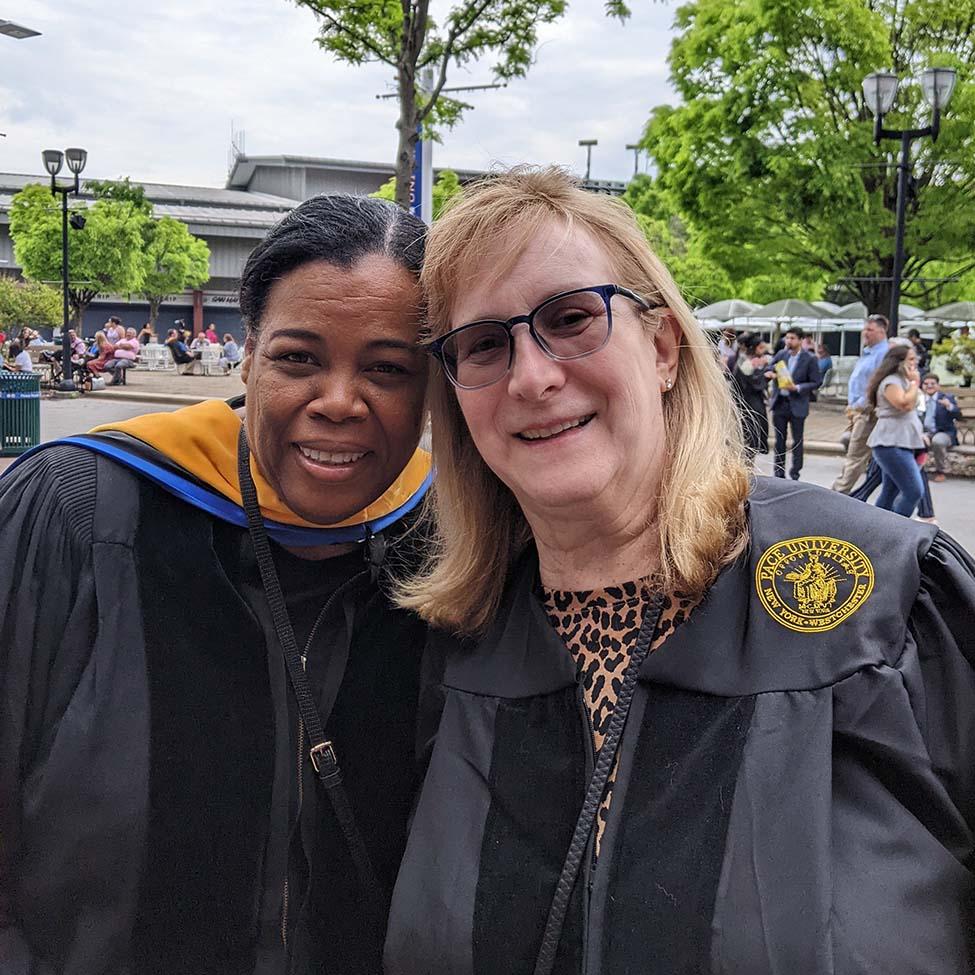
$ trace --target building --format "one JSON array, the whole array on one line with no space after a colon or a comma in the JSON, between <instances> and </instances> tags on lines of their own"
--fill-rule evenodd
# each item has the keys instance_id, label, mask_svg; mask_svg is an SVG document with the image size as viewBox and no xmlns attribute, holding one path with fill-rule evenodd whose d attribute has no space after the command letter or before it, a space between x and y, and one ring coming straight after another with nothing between
<instances>
[{"instance_id":1,"label":"building","mask_svg":"<svg viewBox=\"0 0 975 975\"><path fill-rule=\"evenodd\" d=\"M190 232L206 241L210 249L210 278L201 289L170 297L161 307L156 329L162 334L180 318L197 331L212 322L219 334L228 331L240 337L242 331L236 293L239 275L247 256L269 229L299 202L321 193L372 194L395 174L392 164L295 156L255 156L237 155L224 188L133 182L142 187L157 216L170 216L185 223ZM9 211L13 196L28 183L49 184L47 176L0 173L0 273L20 275L9 233ZM148 305L139 299L113 295L99 295L86 312L84 330L89 337L103 324L108 315L118 315L125 324L140 328L148 316ZM591 180L587 185L591 190L619 195L626 186L620 182ZM462 184L484 175L481 171L455 170ZM92 200L82 179L80 199Z\"/></svg>"}]
</instances>

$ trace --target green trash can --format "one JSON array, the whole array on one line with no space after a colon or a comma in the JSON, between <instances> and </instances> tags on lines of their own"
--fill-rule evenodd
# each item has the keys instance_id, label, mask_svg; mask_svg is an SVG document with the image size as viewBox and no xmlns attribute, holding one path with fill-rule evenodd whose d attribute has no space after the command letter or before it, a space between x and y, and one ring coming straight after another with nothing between
<instances>
[{"instance_id":1,"label":"green trash can","mask_svg":"<svg viewBox=\"0 0 975 975\"><path fill-rule=\"evenodd\" d=\"M0 456L14 456L25 452L40 442L40 375L36 373L11 372L0 370Z\"/></svg>"}]
</instances>

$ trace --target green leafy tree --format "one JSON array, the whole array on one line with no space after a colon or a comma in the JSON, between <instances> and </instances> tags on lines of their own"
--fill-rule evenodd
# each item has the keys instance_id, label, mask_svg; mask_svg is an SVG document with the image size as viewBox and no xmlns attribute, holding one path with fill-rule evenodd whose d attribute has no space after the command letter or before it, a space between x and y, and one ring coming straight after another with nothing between
<instances>
[{"instance_id":1,"label":"green leafy tree","mask_svg":"<svg viewBox=\"0 0 975 975\"><path fill-rule=\"evenodd\" d=\"M168 216L147 222L143 227L145 274L139 293L149 302L149 319L154 328L162 301L169 295L182 293L187 287L198 287L204 284L209 277L209 260L210 252L206 242L193 236L182 222Z\"/></svg>"},{"instance_id":2,"label":"green leafy tree","mask_svg":"<svg viewBox=\"0 0 975 975\"><path fill-rule=\"evenodd\" d=\"M889 64L905 80L931 64L957 68L960 78L937 144L928 139L914 142L914 179L907 214L904 296L924 305L937 283L923 279L965 272L975 266L975 86L970 79L975 58L975 0L812 0L799 4L770 0L730 3L725 0L692 0L676 12L677 33L669 56L672 78L684 104L654 109L642 143L655 162L660 186L701 240L702 249L737 281L768 276L800 285L785 290L793 295L820 279L842 285L876 311L888 311L892 273L898 142L873 146L873 120L862 96L861 81L868 73ZM904 85L886 122L890 128L926 124L929 114L917 84Z\"/></svg>"},{"instance_id":3,"label":"green leafy tree","mask_svg":"<svg viewBox=\"0 0 975 975\"><path fill-rule=\"evenodd\" d=\"M445 206L452 198L463 191L456 173L448 169L440 171L433 185L433 220L437 219ZM392 177L371 196L395 202L396 186L396 177Z\"/></svg>"},{"instance_id":4,"label":"green leafy tree","mask_svg":"<svg viewBox=\"0 0 975 975\"><path fill-rule=\"evenodd\" d=\"M85 189L96 198L128 203L132 205L135 210L142 213L146 216L151 216L153 211L153 204L146 198L144 188L137 184L133 184L129 177L121 177L116 180L85 180Z\"/></svg>"},{"instance_id":5,"label":"green leafy tree","mask_svg":"<svg viewBox=\"0 0 975 975\"><path fill-rule=\"evenodd\" d=\"M148 218L130 202L98 198L94 204L83 211L86 223L83 230L69 230L68 293L79 329L85 310L99 292L126 294L139 290L145 275L142 248L142 225ZM10 214L10 230L16 257L26 278L40 282L60 282L62 275L61 224L60 206L47 187L35 184L24 187L12 200Z\"/></svg>"},{"instance_id":6,"label":"green leafy tree","mask_svg":"<svg viewBox=\"0 0 975 975\"><path fill-rule=\"evenodd\" d=\"M20 282L8 277L0 277L0 329L9 335L25 326L36 327L52 327L61 325L63 316L62 299L60 290L35 282Z\"/></svg>"},{"instance_id":7,"label":"green leafy tree","mask_svg":"<svg viewBox=\"0 0 975 975\"><path fill-rule=\"evenodd\" d=\"M645 174L639 174L629 183L622 199L634 209L638 221L655 253L667 266L687 301L694 307L732 296L734 290L730 277L724 269L704 253L697 238L668 202L653 179Z\"/></svg>"},{"instance_id":8,"label":"green leafy tree","mask_svg":"<svg viewBox=\"0 0 975 975\"><path fill-rule=\"evenodd\" d=\"M147 218L141 225L143 245L144 277L138 293L149 303L150 310L149 319L154 328L162 301L171 294L180 294L187 288L200 287L209 277L209 249L205 241L192 235L183 223L170 217L153 219L153 204L146 198L144 188L125 177L112 181L88 181L85 186L96 198L129 204Z\"/></svg>"},{"instance_id":9,"label":"green leafy tree","mask_svg":"<svg viewBox=\"0 0 975 975\"><path fill-rule=\"evenodd\" d=\"M386 64L395 71L400 112L396 125L398 136L394 201L403 207L408 207L410 178L419 125L430 131L456 123L468 105L442 94L450 67L471 64L486 56L494 59L493 72L498 81L525 76L532 62L539 26L559 20L567 8L567 0L466 0L452 4L439 24L430 16L430 0L293 0L299 6L313 11L321 27L316 43L339 60L357 66L371 61ZM607 14L622 21L630 15L624 0L609 0L604 4ZM431 90L422 92L418 83L422 71L432 74Z\"/></svg>"}]
</instances>

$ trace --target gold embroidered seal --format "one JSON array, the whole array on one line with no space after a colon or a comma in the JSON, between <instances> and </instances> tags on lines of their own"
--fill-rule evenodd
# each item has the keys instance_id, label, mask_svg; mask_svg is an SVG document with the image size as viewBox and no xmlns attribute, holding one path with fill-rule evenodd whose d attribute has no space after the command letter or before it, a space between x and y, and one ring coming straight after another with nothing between
<instances>
[{"instance_id":1,"label":"gold embroidered seal","mask_svg":"<svg viewBox=\"0 0 975 975\"><path fill-rule=\"evenodd\" d=\"M874 572L871 562L860 549L846 541L824 536L808 536L781 541L767 549L758 561L755 578L756 588L761 604L768 613L782 625L796 632L821 632L833 629L859 609L870 595L874 584Z\"/></svg>"}]
</instances>

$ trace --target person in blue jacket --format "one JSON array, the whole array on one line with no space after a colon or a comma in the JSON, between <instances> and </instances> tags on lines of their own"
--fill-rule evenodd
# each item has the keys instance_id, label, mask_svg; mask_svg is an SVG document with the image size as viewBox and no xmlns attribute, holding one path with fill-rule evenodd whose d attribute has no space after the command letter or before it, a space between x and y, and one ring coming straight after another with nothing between
<instances>
[{"instance_id":1,"label":"person in blue jacket","mask_svg":"<svg viewBox=\"0 0 975 975\"><path fill-rule=\"evenodd\" d=\"M929 441L934 456L935 468L934 481L939 482L944 481L947 464L947 451L958 444L956 421L963 416L954 396L941 391L939 375L929 372L922 378L922 389L925 399L923 406L922 421L925 439Z\"/></svg>"},{"instance_id":2,"label":"person in blue jacket","mask_svg":"<svg viewBox=\"0 0 975 975\"><path fill-rule=\"evenodd\" d=\"M804 425L809 413L810 396L822 383L816 356L801 347L805 332L799 326L791 326L784 334L785 347L774 356L768 377L774 380L772 397L770 401L775 438L774 475L784 479L787 437L789 431L792 436L792 462L789 474L793 480L799 480L803 463L803 447Z\"/></svg>"}]
</instances>

